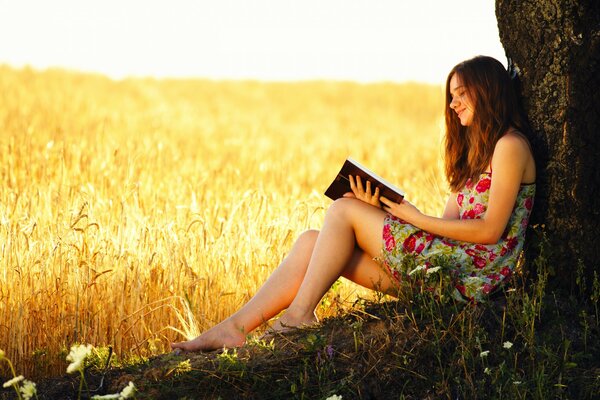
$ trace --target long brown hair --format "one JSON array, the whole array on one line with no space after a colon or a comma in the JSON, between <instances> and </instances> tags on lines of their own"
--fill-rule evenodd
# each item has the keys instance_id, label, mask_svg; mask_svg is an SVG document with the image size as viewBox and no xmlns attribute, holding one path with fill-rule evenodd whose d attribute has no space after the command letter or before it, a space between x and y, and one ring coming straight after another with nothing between
<instances>
[{"instance_id":1,"label":"long brown hair","mask_svg":"<svg viewBox=\"0 0 600 400\"><path fill-rule=\"evenodd\" d=\"M452 191L459 191L469 179L476 180L480 174L484 172L490 163L496 143L511 127L527 135L528 126L520 107L509 73L499 61L493 58L485 56L478 56L460 63L451 70L446 80L446 94L445 123L446 127L445 142L445 173ZM460 80L473 106L473 118L470 126L462 126L456 112L450 108L452 97L450 90L450 82L455 73Z\"/></svg>"}]
</instances>

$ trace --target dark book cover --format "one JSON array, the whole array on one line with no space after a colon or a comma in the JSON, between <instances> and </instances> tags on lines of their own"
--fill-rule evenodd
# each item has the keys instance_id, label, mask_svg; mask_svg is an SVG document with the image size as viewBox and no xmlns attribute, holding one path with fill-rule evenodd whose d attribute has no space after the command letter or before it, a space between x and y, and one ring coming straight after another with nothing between
<instances>
[{"instance_id":1,"label":"dark book cover","mask_svg":"<svg viewBox=\"0 0 600 400\"><path fill-rule=\"evenodd\" d=\"M360 176L364 187L367 180L371 182L371 187L372 193L378 186L380 191L380 197L385 197L393 202L400 203L404 197L404 192L382 178L353 159L349 158L345 161L336 177L325 192L325 195L333 200L343 197L344 194L352 191L350 187L349 175L356 176Z\"/></svg>"}]
</instances>

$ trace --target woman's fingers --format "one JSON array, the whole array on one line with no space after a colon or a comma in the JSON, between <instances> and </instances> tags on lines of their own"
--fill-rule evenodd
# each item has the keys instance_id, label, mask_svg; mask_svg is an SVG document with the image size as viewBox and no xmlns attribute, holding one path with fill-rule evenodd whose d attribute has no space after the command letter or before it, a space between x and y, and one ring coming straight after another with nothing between
<instances>
[{"instance_id":1,"label":"woman's fingers","mask_svg":"<svg viewBox=\"0 0 600 400\"><path fill-rule=\"evenodd\" d=\"M360 177L361 176L356 176L356 184L357 188L362 195L363 193L364 195L365 191L363 187L362 181Z\"/></svg>"},{"instance_id":2,"label":"woman's fingers","mask_svg":"<svg viewBox=\"0 0 600 400\"><path fill-rule=\"evenodd\" d=\"M354 181L354 177L351 175L349 175L350 189L351 187L352 192L356 194L356 186Z\"/></svg>"},{"instance_id":3,"label":"woman's fingers","mask_svg":"<svg viewBox=\"0 0 600 400\"><path fill-rule=\"evenodd\" d=\"M379 199L380 193L379 187L375 187L375 191L372 191L373 186L370 180L366 180L364 186L360 176L355 176L349 175L349 180L351 189L354 194L356 198L375 206L380 207Z\"/></svg>"}]
</instances>

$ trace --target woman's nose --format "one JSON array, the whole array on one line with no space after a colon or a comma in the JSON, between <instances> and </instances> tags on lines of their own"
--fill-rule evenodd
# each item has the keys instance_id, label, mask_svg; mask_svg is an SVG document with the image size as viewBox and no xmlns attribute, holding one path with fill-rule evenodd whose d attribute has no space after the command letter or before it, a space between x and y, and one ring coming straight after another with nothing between
<instances>
[{"instance_id":1,"label":"woman's nose","mask_svg":"<svg viewBox=\"0 0 600 400\"><path fill-rule=\"evenodd\" d=\"M458 101L454 98L453 98L449 106L450 106L451 109L457 108L456 107L458 103Z\"/></svg>"}]
</instances>

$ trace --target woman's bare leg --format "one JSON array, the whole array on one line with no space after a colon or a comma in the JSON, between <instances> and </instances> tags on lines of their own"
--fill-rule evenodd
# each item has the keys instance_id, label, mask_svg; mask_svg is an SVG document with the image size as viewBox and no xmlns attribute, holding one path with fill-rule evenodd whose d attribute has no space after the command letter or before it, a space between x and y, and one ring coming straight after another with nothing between
<instances>
[{"instance_id":1,"label":"woman's bare leg","mask_svg":"<svg viewBox=\"0 0 600 400\"><path fill-rule=\"evenodd\" d=\"M323 227L317 238L305 276L293 300L284 314L272 327L276 330L282 330L287 328L316 322L315 310L320 300L336 279L344 274L345 269L349 266L356 246L371 256L379 255L381 248L381 238L385 213L381 210L356 199L344 198L334 202L327 212ZM350 275L354 274L360 276L360 272L356 268ZM391 286L388 276L385 286Z\"/></svg>"},{"instance_id":2,"label":"woman's bare leg","mask_svg":"<svg viewBox=\"0 0 600 400\"><path fill-rule=\"evenodd\" d=\"M307 231L300 235L289 253L258 291L244 306L228 318L191 341L171 344L173 348L180 348L184 350L210 350L223 347L237 347L244 343L246 334L276 315L290 304L302 281L319 231Z\"/></svg>"},{"instance_id":3,"label":"woman's bare leg","mask_svg":"<svg viewBox=\"0 0 600 400\"><path fill-rule=\"evenodd\" d=\"M307 231L300 236L288 255L251 300L233 315L193 340L187 342L175 343L171 347L186 350L210 350L223 347L235 347L244 344L246 334L288 307L295 298L306 276L314 249L322 234L317 231ZM393 284L388 275L384 273L378 264L372 260L372 256L355 247L356 240L352 237L350 257L341 272L326 273L326 279L330 282L319 297L315 306L334 281L341 275L366 287L386 291L392 288ZM363 225L376 224L369 234L376 237L368 240L371 254L378 254L381 246L381 236L384 212L354 199L344 199L343 201L334 203L325 220L324 231L332 219L337 220L342 212L357 213L361 214L366 211L369 215ZM312 318L304 323L316 321L313 307ZM345 236L337 240L349 240L350 237ZM331 249L334 253L338 253L334 245ZM355 209L360 211L345 210L341 209ZM377 227L379 218L381 226ZM362 242L368 241L362 238Z\"/></svg>"}]
</instances>

